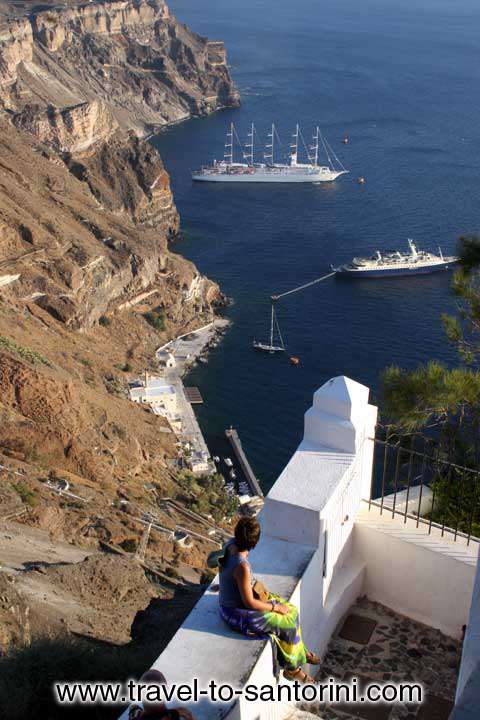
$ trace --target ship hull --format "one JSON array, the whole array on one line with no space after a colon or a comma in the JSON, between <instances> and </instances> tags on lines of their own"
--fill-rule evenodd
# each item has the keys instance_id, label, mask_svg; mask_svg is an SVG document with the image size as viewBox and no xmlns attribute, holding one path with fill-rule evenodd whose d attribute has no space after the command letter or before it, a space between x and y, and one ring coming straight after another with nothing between
<instances>
[{"instance_id":1,"label":"ship hull","mask_svg":"<svg viewBox=\"0 0 480 720\"><path fill-rule=\"evenodd\" d=\"M192 179L199 182L244 183L311 183L332 182L345 172L332 172L318 174L298 173L293 174L271 173L234 174L218 173L219 174L209 173L205 174L199 173L192 173Z\"/></svg>"},{"instance_id":2,"label":"ship hull","mask_svg":"<svg viewBox=\"0 0 480 720\"><path fill-rule=\"evenodd\" d=\"M350 270L342 267L335 270L337 276L341 278L356 279L364 279L390 277L409 276L431 274L437 272L450 270L455 266L456 262L452 261L451 262L434 264L426 266L413 268L399 268L358 270Z\"/></svg>"}]
</instances>

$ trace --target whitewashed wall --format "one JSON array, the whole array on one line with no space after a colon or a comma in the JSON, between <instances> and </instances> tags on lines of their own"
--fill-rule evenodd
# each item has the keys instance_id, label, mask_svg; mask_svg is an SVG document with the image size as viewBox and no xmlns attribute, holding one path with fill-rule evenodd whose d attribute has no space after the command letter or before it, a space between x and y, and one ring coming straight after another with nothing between
<instances>
[{"instance_id":1,"label":"whitewashed wall","mask_svg":"<svg viewBox=\"0 0 480 720\"><path fill-rule=\"evenodd\" d=\"M337 626L360 595L364 594L396 610L457 637L468 612L476 562L471 549L452 544L448 539L426 536L415 522L404 524L388 515L378 518L378 509L365 510L370 493L377 409L368 403L369 389L343 376L329 381L315 393L312 407L306 412L303 440L268 495L261 516L262 540L251 556L254 572L270 589L295 603L300 609L304 639L311 649L322 654ZM194 675L205 685L211 677L236 686L274 684L270 645L258 640L249 640L230 631L219 617L217 596L211 589L206 592L153 666L165 673L169 682L189 682ZM242 701L220 707L203 704L192 708L197 720L282 720L287 709L285 705L258 702L254 704ZM461 681L465 687L469 684L473 668L478 668L480 579L475 598L477 605L472 611Z\"/></svg>"},{"instance_id":2,"label":"whitewashed wall","mask_svg":"<svg viewBox=\"0 0 480 720\"><path fill-rule=\"evenodd\" d=\"M403 516L394 516L386 509L381 516L379 509L373 506L369 512L366 506L354 526L352 555L367 565L362 593L401 614L440 630L447 635L457 639L461 638L463 625L467 622L475 576L478 545L474 540L468 547L461 537L455 543L451 533L446 532L443 537L440 530L434 527L429 534L428 524L420 523L419 527L414 519L408 519L405 523Z\"/></svg>"},{"instance_id":3,"label":"whitewashed wall","mask_svg":"<svg viewBox=\"0 0 480 720\"><path fill-rule=\"evenodd\" d=\"M474 720L480 717L480 563L477 567L475 583L465 637L454 709L450 720Z\"/></svg>"},{"instance_id":4,"label":"whitewashed wall","mask_svg":"<svg viewBox=\"0 0 480 720\"><path fill-rule=\"evenodd\" d=\"M374 444L370 441L374 433L377 409L368 403L369 389L345 377L338 377L329 381L315 393L312 406L305 415L304 438L267 497L261 517L263 539L250 557L254 571L272 591L280 593L299 607L305 640L312 650L323 653L337 624L355 601L362 588L365 563L352 563L350 550L353 521L363 495L368 497ZM218 599L207 591L154 665L165 673L169 682L185 682L194 677L226 679L236 687L252 682L258 685L274 683L271 650L269 643L259 650L259 642L232 634L218 616ZM281 720L287 707L270 703L247 703L242 701L233 706L192 708L198 720L227 717L231 720Z\"/></svg>"}]
</instances>

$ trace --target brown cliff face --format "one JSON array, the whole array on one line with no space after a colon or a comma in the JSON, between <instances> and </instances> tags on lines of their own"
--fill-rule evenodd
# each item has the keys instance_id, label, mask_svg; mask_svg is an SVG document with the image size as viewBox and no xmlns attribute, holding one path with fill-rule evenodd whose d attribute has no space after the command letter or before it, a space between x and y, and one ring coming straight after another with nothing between
<instances>
[{"instance_id":1,"label":"brown cliff face","mask_svg":"<svg viewBox=\"0 0 480 720\"><path fill-rule=\"evenodd\" d=\"M198 36L173 18L163 0L127 0L122 2L96 3L61 10L53 9L37 13L29 19L24 19L8 24L0 34L0 97L5 107L15 112L21 112L29 104L39 104L55 114L62 109L80 106L94 99L106 101L121 126L142 135L157 127L198 115L206 114L224 106L238 104L239 97L230 76L222 43L209 41Z\"/></svg>"},{"instance_id":2,"label":"brown cliff face","mask_svg":"<svg viewBox=\"0 0 480 720\"><path fill-rule=\"evenodd\" d=\"M193 266L168 252L167 244L178 232L179 220L164 167L156 150L141 138L150 128L239 102L228 71L223 44L202 39L172 18L163 0L124 0L40 11L29 17L6 23L0 31L0 99L20 134L10 130L4 120L3 148L5 182L0 200L6 206L0 217L5 239L3 250L5 292L11 296L30 298L73 328L82 328L97 321L99 317L150 289L169 295L164 310L180 325L184 312L190 317L192 308L183 302L184 293L193 285L198 293L194 309L208 316L221 296L213 282L194 280L199 275ZM8 276L20 275L11 285Z\"/></svg>"},{"instance_id":3,"label":"brown cliff face","mask_svg":"<svg viewBox=\"0 0 480 720\"><path fill-rule=\"evenodd\" d=\"M125 382L147 368L155 372L154 349L170 338L208 322L224 299L217 284L200 275L193 264L170 251L169 242L178 232L179 220L166 171L157 150L143 138L152 128L238 103L238 95L229 75L222 43L209 43L175 21L162 0L129 0L48 10L2 24L1 12L6 3L0 1L0 461L11 468L0 480L0 517L12 508L23 508L22 521L74 543L97 548L99 541L136 543L142 530L124 512L125 497L141 512L153 508L152 482L159 492L185 501L169 462L177 456L176 438L164 420L127 400ZM64 477L86 502L78 503L56 495L45 481L51 473ZM0 646L29 642L20 603L18 622L8 637L0 635ZM168 565L176 555L172 543L152 536L152 555ZM154 308L164 320L164 330L153 329L145 319L145 312ZM210 548L206 543L194 548L197 565ZM20 13L32 6L20 0L12 8ZM173 522L167 512L164 522Z\"/></svg>"},{"instance_id":4,"label":"brown cliff face","mask_svg":"<svg viewBox=\"0 0 480 720\"><path fill-rule=\"evenodd\" d=\"M16 115L13 120L17 127L27 130L35 136L39 142L43 142L60 152L77 153L87 150L91 146L107 141L118 129L118 123L115 119L108 104L100 100L93 100L70 107L66 107L59 110L50 106L47 110L38 105L27 105L22 112Z\"/></svg>"},{"instance_id":5,"label":"brown cliff face","mask_svg":"<svg viewBox=\"0 0 480 720\"><path fill-rule=\"evenodd\" d=\"M200 284L195 303L185 301L184 294L199 274L194 265L169 251L168 242L178 231L178 216L161 159L154 147L132 135L112 138L84 155L69 156L64 164L53 151L38 148L28 133L19 131L0 119L0 226L4 230L0 247L0 281L18 275L17 279L2 287L2 297L16 303L35 302L73 329L86 328L106 313L113 313L121 306L133 300L142 292L152 290L154 301L162 300L166 314L176 319L172 331L191 320L197 312L201 318L210 318L221 295L217 285L206 280Z\"/></svg>"}]
</instances>

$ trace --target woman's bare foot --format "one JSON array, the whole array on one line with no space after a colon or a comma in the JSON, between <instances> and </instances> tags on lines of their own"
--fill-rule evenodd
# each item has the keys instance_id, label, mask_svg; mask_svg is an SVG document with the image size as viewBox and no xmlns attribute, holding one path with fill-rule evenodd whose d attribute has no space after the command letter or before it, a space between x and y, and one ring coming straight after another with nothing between
<instances>
[{"instance_id":1,"label":"woman's bare foot","mask_svg":"<svg viewBox=\"0 0 480 720\"><path fill-rule=\"evenodd\" d=\"M294 670L290 670L286 669L283 671L284 677L290 680L295 680L303 684L314 684L314 678L309 675L302 670L302 668L298 668Z\"/></svg>"},{"instance_id":2,"label":"woman's bare foot","mask_svg":"<svg viewBox=\"0 0 480 720\"><path fill-rule=\"evenodd\" d=\"M322 659L314 653L309 651L306 654L306 659L308 664L315 665L321 665L322 661Z\"/></svg>"}]
</instances>

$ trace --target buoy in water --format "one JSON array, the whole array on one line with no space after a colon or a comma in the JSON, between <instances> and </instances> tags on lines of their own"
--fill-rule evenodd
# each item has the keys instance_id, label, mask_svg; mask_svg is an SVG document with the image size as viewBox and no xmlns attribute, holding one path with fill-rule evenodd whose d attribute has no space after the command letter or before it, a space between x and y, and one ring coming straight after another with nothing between
<instances>
[{"instance_id":1,"label":"buoy in water","mask_svg":"<svg viewBox=\"0 0 480 720\"><path fill-rule=\"evenodd\" d=\"M349 143L349 137L347 136L345 136L342 141L344 145Z\"/></svg>"},{"instance_id":2,"label":"buoy in water","mask_svg":"<svg viewBox=\"0 0 480 720\"><path fill-rule=\"evenodd\" d=\"M300 364L300 360L298 357L294 356L293 356L291 357L290 358L290 364L294 366L298 366Z\"/></svg>"},{"instance_id":3,"label":"buoy in water","mask_svg":"<svg viewBox=\"0 0 480 720\"><path fill-rule=\"evenodd\" d=\"M358 183L362 185L366 183L366 179L362 176L361 175L358 179Z\"/></svg>"}]
</instances>

